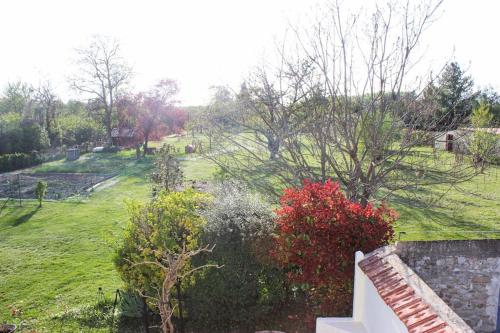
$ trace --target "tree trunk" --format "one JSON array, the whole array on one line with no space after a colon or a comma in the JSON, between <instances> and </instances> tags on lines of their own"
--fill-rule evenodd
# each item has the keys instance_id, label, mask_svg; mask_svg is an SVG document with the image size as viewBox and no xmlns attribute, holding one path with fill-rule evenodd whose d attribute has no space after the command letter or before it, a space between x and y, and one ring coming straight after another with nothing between
<instances>
[{"instance_id":1,"label":"tree trunk","mask_svg":"<svg viewBox=\"0 0 500 333\"><path fill-rule=\"evenodd\" d=\"M112 133L111 120L111 109L108 107L110 106L105 106L105 126L106 128L107 142L110 147L112 144L112 136L111 131Z\"/></svg>"},{"instance_id":2,"label":"tree trunk","mask_svg":"<svg viewBox=\"0 0 500 333\"><path fill-rule=\"evenodd\" d=\"M49 137L51 147L53 143L52 140L51 132L50 119L50 107L47 107L45 111L46 111L46 116L45 114L46 122L45 127L48 135Z\"/></svg>"},{"instance_id":3,"label":"tree trunk","mask_svg":"<svg viewBox=\"0 0 500 333\"><path fill-rule=\"evenodd\" d=\"M176 287L177 298L178 302L179 312L179 331L180 333L184 333L184 326L183 307L182 302L181 291L180 280L178 280L175 287Z\"/></svg>"},{"instance_id":4,"label":"tree trunk","mask_svg":"<svg viewBox=\"0 0 500 333\"><path fill-rule=\"evenodd\" d=\"M143 148L143 156L146 156L146 152L148 147L149 135L146 135L145 138Z\"/></svg>"},{"instance_id":5,"label":"tree trunk","mask_svg":"<svg viewBox=\"0 0 500 333\"><path fill-rule=\"evenodd\" d=\"M280 145L280 141L279 139L272 136L268 136L267 138L268 142L268 148L270 155L270 159L273 160L277 157L279 151Z\"/></svg>"}]
</instances>

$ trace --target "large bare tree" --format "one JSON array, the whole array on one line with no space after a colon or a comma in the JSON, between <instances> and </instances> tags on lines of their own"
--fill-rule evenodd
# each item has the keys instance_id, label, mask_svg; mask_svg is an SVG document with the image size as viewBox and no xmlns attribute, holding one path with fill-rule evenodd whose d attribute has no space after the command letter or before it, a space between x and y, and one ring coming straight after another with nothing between
<instances>
[{"instance_id":1,"label":"large bare tree","mask_svg":"<svg viewBox=\"0 0 500 333\"><path fill-rule=\"evenodd\" d=\"M255 133L265 130L281 134L278 149L271 155L278 161L266 176L280 179L286 184L296 184L302 179L323 180L333 178L341 182L351 200L365 204L381 193L390 193L396 190L412 190L416 186L440 183L456 183L470 178L474 173L469 164L453 165L444 163L435 153L418 149L423 143L416 130L422 126L422 117L427 117L432 104L425 101L422 93L428 83L428 71L418 67L421 56L417 47L424 32L434 19L442 0L423 0L418 2L402 2L390 1L351 14L336 1L331 3L311 29L294 28L297 47L292 48L293 54L280 47L281 64L277 66L279 74L270 78L257 71L257 77L262 78L251 88L258 92L253 99L263 108L259 113L251 103L244 108L246 117L258 117L261 121L259 130L245 126ZM243 159L235 155L228 157L228 152L211 157L227 170L233 165L252 167L256 165L270 166L255 149ZM279 110L279 121L273 123L271 110ZM241 168L233 174L242 175ZM429 123L427 128L435 128ZM247 142L246 147L253 146Z\"/></svg>"},{"instance_id":2,"label":"large bare tree","mask_svg":"<svg viewBox=\"0 0 500 333\"><path fill-rule=\"evenodd\" d=\"M116 110L115 106L120 90L126 85L132 74L132 70L124 61L120 54L120 46L117 40L96 36L92 41L88 47L77 50L78 56L77 63L79 67L79 72L71 81L72 87L78 91L88 96L92 99L104 110L103 123L105 127L107 136L108 144L112 143L111 133L113 125L113 117Z\"/></svg>"}]
</instances>

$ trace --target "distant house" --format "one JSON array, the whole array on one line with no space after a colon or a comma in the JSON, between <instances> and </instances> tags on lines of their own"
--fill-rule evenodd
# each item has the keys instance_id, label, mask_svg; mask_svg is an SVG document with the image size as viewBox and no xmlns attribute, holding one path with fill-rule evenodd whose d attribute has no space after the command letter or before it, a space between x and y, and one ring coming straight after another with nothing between
<instances>
[{"instance_id":1,"label":"distant house","mask_svg":"<svg viewBox=\"0 0 500 333\"><path fill-rule=\"evenodd\" d=\"M317 318L316 333L437 333L488 333L499 332L500 250L500 240L479 240L477 241L445 241L405 242L380 248L366 255L358 251L356 255L353 308L353 316L346 318Z\"/></svg>"},{"instance_id":2,"label":"distant house","mask_svg":"<svg viewBox=\"0 0 500 333\"><path fill-rule=\"evenodd\" d=\"M465 153L467 152L467 138L476 131L485 131L489 133L495 134L500 136L500 128L460 128L458 129L439 133L436 137L434 144L435 149L445 150L450 152Z\"/></svg>"},{"instance_id":3,"label":"distant house","mask_svg":"<svg viewBox=\"0 0 500 333\"><path fill-rule=\"evenodd\" d=\"M131 147L135 145L135 130L130 128L123 127L121 128L113 128L111 134L112 139L112 143L114 146L127 147Z\"/></svg>"}]
</instances>

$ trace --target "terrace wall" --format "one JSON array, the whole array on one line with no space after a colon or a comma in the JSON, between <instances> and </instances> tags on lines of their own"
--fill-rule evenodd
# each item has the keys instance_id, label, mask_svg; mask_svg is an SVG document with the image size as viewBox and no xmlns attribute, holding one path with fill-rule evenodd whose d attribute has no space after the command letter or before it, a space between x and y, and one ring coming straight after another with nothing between
<instances>
[{"instance_id":1,"label":"terrace wall","mask_svg":"<svg viewBox=\"0 0 500 333\"><path fill-rule=\"evenodd\" d=\"M500 240L467 240L462 241L399 242L396 247L397 255L421 277L436 293L442 299L477 333L488 333L495 332L496 327L499 302L500 282Z\"/></svg>"}]
</instances>

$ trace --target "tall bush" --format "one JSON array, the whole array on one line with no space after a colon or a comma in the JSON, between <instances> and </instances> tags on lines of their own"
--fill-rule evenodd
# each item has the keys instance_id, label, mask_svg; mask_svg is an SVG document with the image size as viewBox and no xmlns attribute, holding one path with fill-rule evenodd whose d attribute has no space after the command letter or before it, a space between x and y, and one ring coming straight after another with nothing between
<instances>
[{"instance_id":1,"label":"tall bush","mask_svg":"<svg viewBox=\"0 0 500 333\"><path fill-rule=\"evenodd\" d=\"M375 209L370 203L365 206L349 201L341 191L338 184L328 180L325 184L305 181L302 188L287 188L280 200L281 207L278 209L276 247L273 251L274 258L288 270L288 278L290 282L304 289L308 294L316 315L347 315L351 308L353 275L354 271L354 251L369 252L390 242L394 234L392 225L396 218L395 212L383 205Z\"/></svg>"},{"instance_id":2,"label":"tall bush","mask_svg":"<svg viewBox=\"0 0 500 333\"><path fill-rule=\"evenodd\" d=\"M246 331L254 331L257 325L273 317L272 313L280 304L284 297L284 277L279 269L267 259L272 240L274 214L269 204L262 201L258 195L250 192L241 185L229 182L216 187L213 200L210 205L202 214L206 220L203 236L204 243L216 244L212 253L208 256L195 259L196 265L213 263L223 266L219 269L211 269L198 274L187 294L187 308L192 329L199 332L228 332L233 330Z\"/></svg>"},{"instance_id":3,"label":"tall bush","mask_svg":"<svg viewBox=\"0 0 500 333\"><path fill-rule=\"evenodd\" d=\"M115 263L119 273L126 284L128 289L136 291L145 296L156 298L166 276L166 271L157 265L140 264L160 260L164 254L172 255L176 261L177 256L200 248L199 240L204 220L198 213L199 206L204 204L206 196L190 190L180 192L162 192L150 202L143 204L133 202L129 204L129 214L130 218L124 238L117 251ZM176 294L171 301L179 311L176 317L181 317L182 305L178 300L181 286L183 282L181 278L176 283ZM182 265L185 270L189 270L189 258L182 258L188 261ZM148 303L153 308L157 308L157 303ZM180 275L184 271L178 271Z\"/></svg>"},{"instance_id":4,"label":"tall bush","mask_svg":"<svg viewBox=\"0 0 500 333\"><path fill-rule=\"evenodd\" d=\"M470 121L474 129L466 138L467 147L472 156L472 161L475 167L482 172L484 171L487 162L494 161L495 157L497 157L500 152L500 136L487 127L492 125L493 117L490 111L490 107L486 103L481 103L473 112Z\"/></svg>"},{"instance_id":5,"label":"tall bush","mask_svg":"<svg viewBox=\"0 0 500 333\"><path fill-rule=\"evenodd\" d=\"M11 113L0 115L0 154L24 153L28 153L34 150L39 151L48 147L50 143L47 132L36 122L30 119L22 119L20 115Z\"/></svg>"},{"instance_id":6,"label":"tall bush","mask_svg":"<svg viewBox=\"0 0 500 333\"><path fill-rule=\"evenodd\" d=\"M105 139L105 132L104 127L93 119L79 115L70 115L59 118L59 124L61 131L61 140L63 144L70 146L80 144L87 142L96 142Z\"/></svg>"}]
</instances>

